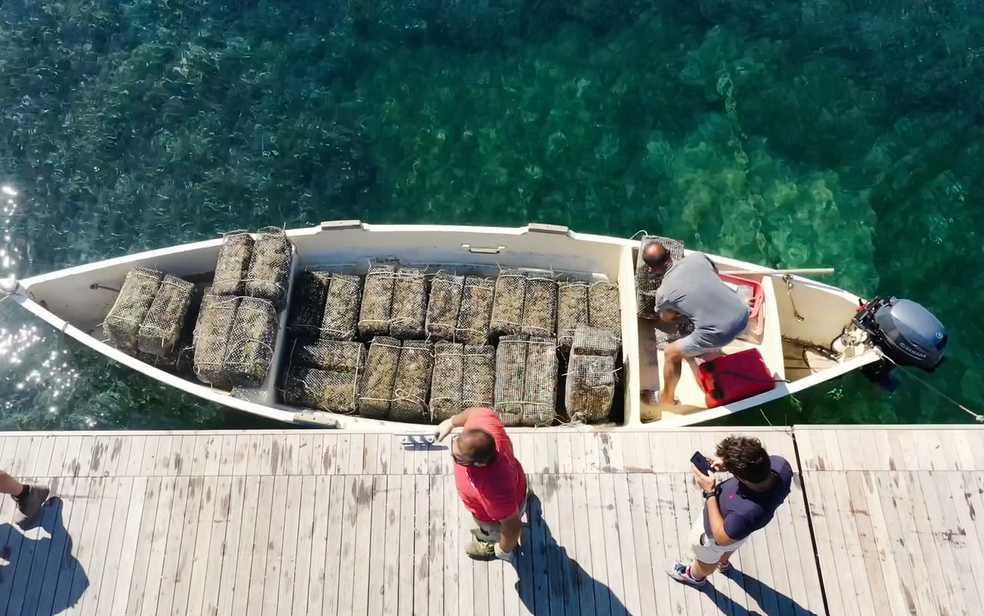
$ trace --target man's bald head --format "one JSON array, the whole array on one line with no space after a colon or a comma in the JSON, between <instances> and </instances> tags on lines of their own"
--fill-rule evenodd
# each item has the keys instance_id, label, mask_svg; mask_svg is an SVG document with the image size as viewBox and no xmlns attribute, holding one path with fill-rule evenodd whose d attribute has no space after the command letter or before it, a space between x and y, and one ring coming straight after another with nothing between
<instances>
[{"instance_id":1,"label":"man's bald head","mask_svg":"<svg viewBox=\"0 0 984 616\"><path fill-rule=\"evenodd\" d=\"M647 264L654 273L659 274L664 274L672 261L670 253L665 246L655 242L648 245L643 249L642 256L643 262Z\"/></svg>"},{"instance_id":2,"label":"man's bald head","mask_svg":"<svg viewBox=\"0 0 984 616\"><path fill-rule=\"evenodd\" d=\"M496 446L495 441L491 434L481 429L470 429L462 432L457 438L458 454L476 463L485 464L491 461L496 453Z\"/></svg>"}]
</instances>

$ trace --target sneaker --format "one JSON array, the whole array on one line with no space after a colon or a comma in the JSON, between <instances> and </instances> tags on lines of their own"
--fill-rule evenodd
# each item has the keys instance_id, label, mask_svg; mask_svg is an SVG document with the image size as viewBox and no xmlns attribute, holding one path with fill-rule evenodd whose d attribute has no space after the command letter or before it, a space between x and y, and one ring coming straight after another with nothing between
<instances>
[{"instance_id":1,"label":"sneaker","mask_svg":"<svg viewBox=\"0 0 984 616\"><path fill-rule=\"evenodd\" d=\"M14 498L18 508L24 517L18 524L23 527L30 525L41 511L49 495L50 491L48 487L36 485L28 485L28 493L22 500Z\"/></svg>"},{"instance_id":2,"label":"sneaker","mask_svg":"<svg viewBox=\"0 0 984 616\"><path fill-rule=\"evenodd\" d=\"M697 580L692 576L690 567L679 561L676 561L670 568L668 571L669 576L679 582L700 588L707 584L707 579Z\"/></svg>"},{"instance_id":3,"label":"sneaker","mask_svg":"<svg viewBox=\"0 0 984 616\"><path fill-rule=\"evenodd\" d=\"M474 559L489 559L494 557L495 553L495 544L475 539L473 540L466 546L465 551L468 556Z\"/></svg>"},{"instance_id":4,"label":"sneaker","mask_svg":"<svg viewBox=\"0 0 984 616\"><path fill-rule=\"evenodd\" d=\"M724 572L728 571L730 568L730 563L728 562L720 562L722 563L718 563L717 568L719 571Z\"/></svg>"}]
</instances>

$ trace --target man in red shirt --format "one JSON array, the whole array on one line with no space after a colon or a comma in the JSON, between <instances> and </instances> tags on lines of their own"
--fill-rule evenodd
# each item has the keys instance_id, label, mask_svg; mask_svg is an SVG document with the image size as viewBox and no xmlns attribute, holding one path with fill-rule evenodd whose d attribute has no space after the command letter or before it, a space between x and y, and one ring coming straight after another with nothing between
<instances>
[{"instance_id":1,"label":"man in red shirt","mask_svg":"<svg viewBox=\"0 0 984 616\"><path fill-rule=\"evenodd\" d=\"M454 428L463 428L461 433L452 438L449 448L455 463L455 480L457 491L466 509L471 513L474 522L469 529L475 538L464 550L470 557L478 559L498 558L509 561L521 535L522 519L526 507L527 485L525 472L514 454L512 445L503 425L493 410L486 408L469 408L441 423L435 438L442 442Z\"/></svg>"}]
</instances>

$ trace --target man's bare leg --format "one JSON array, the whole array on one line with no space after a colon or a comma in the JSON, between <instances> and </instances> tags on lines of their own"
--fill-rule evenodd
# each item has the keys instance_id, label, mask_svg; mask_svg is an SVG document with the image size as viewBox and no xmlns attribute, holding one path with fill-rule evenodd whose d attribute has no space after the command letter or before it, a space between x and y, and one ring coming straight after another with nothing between
<instances>
[{"instance_id":1,"label":"man's bare leg","mask_svg":"<svg viewBox=\"0 0 984 616\"><path fill-rule=\"evenodd\" d=\"M663 355L663 376L659 398L660 404L675 405L675 391L681 377L682 371L682 363L684 359L690 359L683 350L684 339L675 341L667 346Z\"/></svg>"},{"instance_id":2,"label":"man's bare leg","mask_svg":"<svg viewBox=\"0 0 984 616\"><path fill-rule=\"evenodd\" d=\"M723 554L719 560L717 566L719 570L723 570L727 569L730 565L730 559L734 552L735 551L730 551Z\"/></svg>"},{"instance_id":3,"label":"man's bare leg","mask_svg":"<svg viewBox=\"0 0 984 616\"><path fill-rule=\"evenodd\" d=\"M44 486L23 484L4 471L0 469L0 493L8 494L13 498L24 517L20 524L24 525L30 523L40 511L49 495L49 489Z\"/></svg>"}]
</instances>

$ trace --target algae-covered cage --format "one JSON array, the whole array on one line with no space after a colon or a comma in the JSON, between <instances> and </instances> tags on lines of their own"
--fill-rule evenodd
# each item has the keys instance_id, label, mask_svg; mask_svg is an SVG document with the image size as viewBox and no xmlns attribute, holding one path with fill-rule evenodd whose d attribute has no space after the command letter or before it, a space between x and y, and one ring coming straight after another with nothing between
<instances>
[{"instance_id":1,"label":"algae-covered cage","mask_svg":"<svg viewBox=\"0 0 984 616\"><path fill-rule=\"evenodd\" d=\"M663 276L655 275L643 261L643 253L647 246L653 243L661 244L669 251L672 258L678 260L684 257L685 251L683 242L664 237L652 235L645 235L641 237L635 268L635 279L638 316L648 319L654 319L658 318L655 312L655 298L656 292L662 282Z\"/></svg>"}]
</instances>

